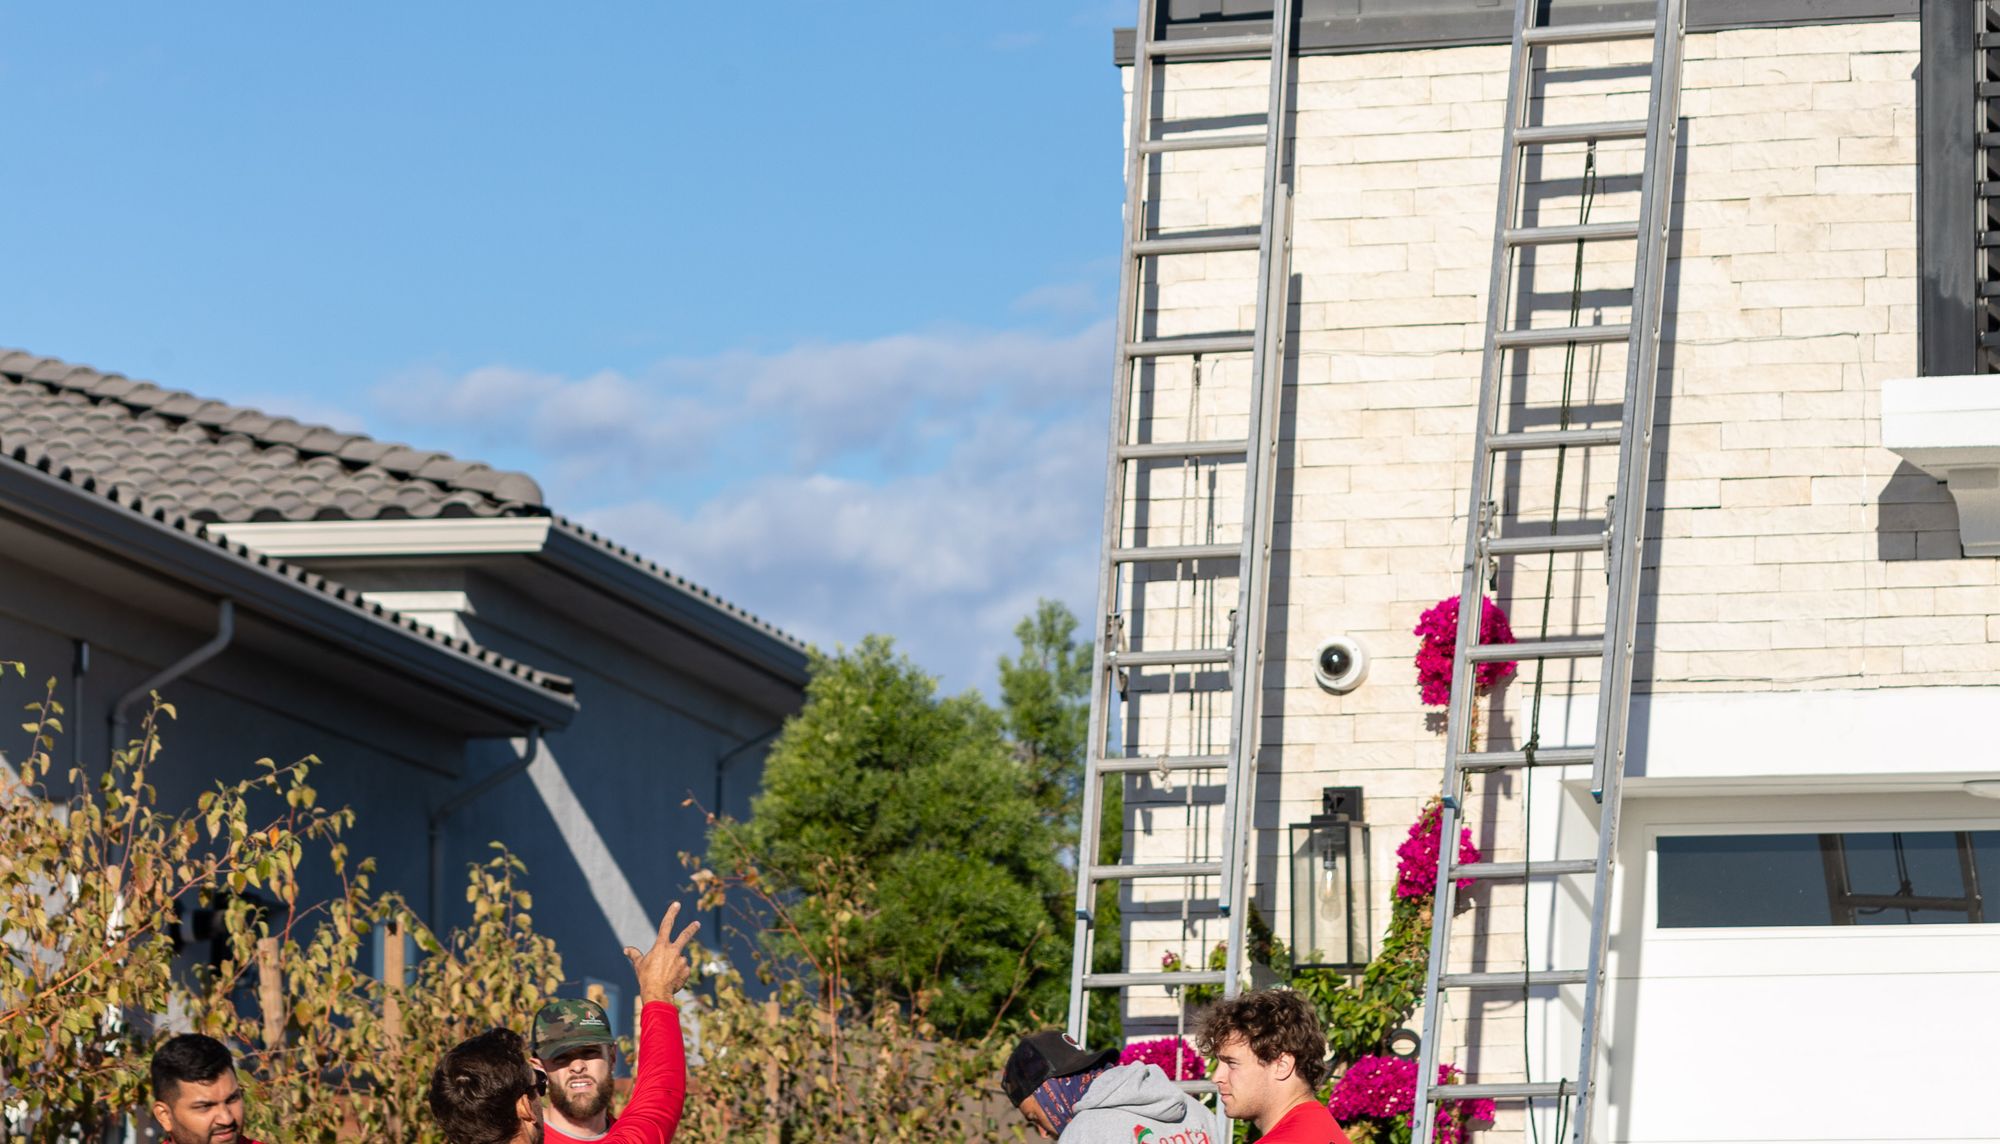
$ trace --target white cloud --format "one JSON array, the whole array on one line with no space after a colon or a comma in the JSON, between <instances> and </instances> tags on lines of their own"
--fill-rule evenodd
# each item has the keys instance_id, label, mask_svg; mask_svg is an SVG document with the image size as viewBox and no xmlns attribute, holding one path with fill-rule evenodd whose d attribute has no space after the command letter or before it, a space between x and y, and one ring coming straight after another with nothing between
<instances>
[{"instance_id":1,"label":"white cloud","mask_svg":"<svg viewBox=\"0 0 2000 1144\"><path fill-rule=\"evenodd\" d=\"M1093 603L1097 532L1101 520L1109 322L1054 336L1026 331L947 331L663 361L635 374L603 373L573 379L490 366L456 376L411 373L376 391L376 406L421 439L460 432L518 443L525 424L535 469L557 508L823 647L886 632L952 689L993 685L995 658L1013 647L1012 628L1041 595L1062 599L1083 615Z\"/></svg>"}]
</instances>

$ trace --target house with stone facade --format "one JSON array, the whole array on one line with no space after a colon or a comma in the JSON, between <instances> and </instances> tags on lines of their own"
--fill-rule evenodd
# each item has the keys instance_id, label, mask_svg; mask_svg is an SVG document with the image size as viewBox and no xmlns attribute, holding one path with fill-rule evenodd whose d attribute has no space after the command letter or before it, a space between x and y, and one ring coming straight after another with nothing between
<instances>
[{"instance_id":1,"label":"house with stone facade","mask_svg":"<svg viewBox=\"0 0 2000 1144\"><path fill-rule=\"evenodd\" d=\"M679 852L703 849L705 809L745 814L770 740L803 699L807 650L796 638L552 509L531 477L285 418L21 351L0 353L0 655L27 663L31 678L55 677L69 725L57 757L87 774L102 773L111 747L133 735L155 690L178 709L150 778L166 808L187 806L218 781L248 777L259 759L320 758L314 782L325 804L355 809L350 852L378 859L377 889L400 892L436 928L461 921L465 869L500 839L527 864L538 930L556 938L575 988L601 982L612 1000L631 998L622 945L644 943L668 903L687 894Z\"/></svg>"},{"instance_id":2,"label":"house with stone facade","mask_svg":"<svg viewBox=\"0 0 2000 1144\"><path fill-rule=\"evenodd\" d=\"M2000 11L1962 0L1688 0L1622 816L1616 851L1596 1140L1990 1140L1996 1132L1966 1078L2000 994L2000 774L2000 396L1994 323ZM1306 0L1297 7L1284 162L1290 188L1283 374L1248 892L1279 938L1295 933L1293 827L1320 813L1324 791L1357 789L1368 836L1363 918L1380 930L1406 829L1441 788L1443 716L1421 700L1414 662L1421 613L1460 594L1515 6L1488 0ZM1578 990L1540 986L1460 997L1442 1022L1440 1054L1480 1081L1574 1077ZM1475 777L1463 795L1466 826L1489 861L1540 861L1591 851L1599 818L1585 776L1560 767ZM1555 879L1529 896L1516 885L1473 890L1454 969L1501 973L1579 964L1589 905L1575 879ZM1148 235L1255 231L1264 156L1255 146L1154 155ZM1135 315L1140 336L1197 338L1250 327L1258 254L1252 249L1161 258ZM1223 133L1260 122L1270 64L1223 50L1177 58L1150 94L1155 119ZM1526 663L1478 702L1479 734L1500 747L1589 742L1596 687ZM1222 397L1248 383L1246 353L1144 365L1145 416L1159 441L1242 437ZM1220 797L1163 766L1124 775L1127 855L1172 864L1219 830ZM1122 893L1129 967L1200 963L1225 930L1172 886L1129 882ZM1643 117L1650 44L1582 43L1564 49L1570 121ZM1243 484L1226 469L1204 483L1134 480L1155 545L1208 543L1242 518ZM1502 560L1494 581L1524 639L1550 614L1602 612L1602 566L1579 558L1550 572ZM1187 756L1184 726L1221 716L1167 680L1141 696L1136 667L1115 734L1128 756ZM1596 260L1562 246L1532 288L1585 324L1625 320ZM1155 40L1267 33L1270 4L1161 0ZM1590 193L1609 219L1638 186L1629 155L1604 147L1592 191L1579 164L1543 221L1574 224ZM1118 638L1198 616L1199 574L1182 584L1160 573L1133 586ZM1128 1035L1173 1031L1179 1006L1168 988L1134 985L1122 1000ZM1584 350L1564 366L1582 404L1622 391L1624 366ZM1503 1100L1487 1139L1554 1139L1555 1121ZM1367 659L1366 679L1330 688L1317 653L1337 636ZM1653 4L1554 2L1550 21L1650 18ZM1526 465L1502 483L1546 492L1551 472ZM1114 45L1131 93L1131 31ZM1603 510L1602 493L1574 500L1578 521Z\"/></svg>"}]
</instances>

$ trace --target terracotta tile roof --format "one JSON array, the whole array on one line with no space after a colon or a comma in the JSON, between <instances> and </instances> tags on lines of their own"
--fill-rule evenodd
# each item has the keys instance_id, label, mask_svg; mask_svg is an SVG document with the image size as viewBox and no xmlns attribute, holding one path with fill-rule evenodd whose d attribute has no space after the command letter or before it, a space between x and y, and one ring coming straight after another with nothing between
<instances>
[{"instance_id":1,"label":"terracotta tile roof","mask_svg":"<svg viewBox=\"0 0 2000 1144\"><path fill-rule=\"evenodd\" d=\"M19 351L0 350L0 452L31 444L43 456L103 488L143 498L149 506L202 521L326 520L545 515L540 487L527 475L318 426Z\"/></svg>"},{"instance_id":2,"label":"terracotta tile roof","mask_svg":"<svg viewBox=\"0 0 2000 1144\"><path fill-rule=\"evenodd\" d=\"M213 546L242 563L258 567L311 592L387 622L407 634L537 687L566 697L574 695L573 681L568 677L542 671L467 640L443 632L367 600L358 591L306 569L269 556L209 532L204 523L171 505L136 495L128 485L108 483L65 463L53 452L29 443L8 441L3 451L7 460L31 467L185 535L190 543Z\"/></svg>"}]
</instances>

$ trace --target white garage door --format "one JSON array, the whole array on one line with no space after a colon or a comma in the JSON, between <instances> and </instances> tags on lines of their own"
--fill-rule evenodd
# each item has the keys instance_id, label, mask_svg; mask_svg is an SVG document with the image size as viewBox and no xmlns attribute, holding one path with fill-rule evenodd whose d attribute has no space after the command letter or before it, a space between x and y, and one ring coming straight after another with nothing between
<instances>
[{"instance_id":1,"label":"white garage door","mask_svg":"<svg viewBox=\"0 0 2000 1144\"><path fill-rule=\"evenodd\" d=\"M1621 832L1622 884L1608 1026L1612 1059L1605 1138L1635 1142L2000 1140L2000 1081L1994 1078L2000 994L2000 807L1967 795L1876 795L1631 798Z\"/></svg>"}]
</instances>

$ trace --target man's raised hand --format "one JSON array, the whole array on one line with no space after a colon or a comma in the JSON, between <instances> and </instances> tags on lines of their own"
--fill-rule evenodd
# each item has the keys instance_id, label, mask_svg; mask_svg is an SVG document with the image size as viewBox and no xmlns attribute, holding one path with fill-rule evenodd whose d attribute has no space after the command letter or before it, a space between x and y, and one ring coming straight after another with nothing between
<instances>
[{"instance_id":1,"label":"man's raised hand","mask_svg":"<svg viewBox=\"0 0 2000 1144\"><path fill-rule=\"evenodd\" d=\"M685 948L700 927L700 921L690 923L676 938L671 934L681 908L677 901L669 907L661 923L652 947L642 955L638 948L626 947L624 951L638 978L640 997L643 1002L670 1001L691 976L691 966L685 955Z\"/></svg>"}]
</instances>

